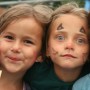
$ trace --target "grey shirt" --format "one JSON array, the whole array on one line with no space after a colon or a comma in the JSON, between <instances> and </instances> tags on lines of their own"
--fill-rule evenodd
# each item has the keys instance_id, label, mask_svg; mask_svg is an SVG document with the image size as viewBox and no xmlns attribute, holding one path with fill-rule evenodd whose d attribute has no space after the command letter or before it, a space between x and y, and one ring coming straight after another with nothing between
<instances>
[{"instance_id":1,"label":"grey shirt","mask_svg":"<svg viewBox=\"0 0 90 90\"><path fill-rule=\"evenodd\" d=\"M73 84L73 89L71 90L90 90L90 74L87 74L87 75L83 77L76 81L74 85Z\"/></svg>"}]
</instances>

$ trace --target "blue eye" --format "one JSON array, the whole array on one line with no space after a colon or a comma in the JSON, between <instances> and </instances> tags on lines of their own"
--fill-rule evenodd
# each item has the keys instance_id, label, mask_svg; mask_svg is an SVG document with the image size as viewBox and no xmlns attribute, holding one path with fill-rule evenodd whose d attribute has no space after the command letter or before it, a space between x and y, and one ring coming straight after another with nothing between
<instances>
[{"instance_id":1,"label":"blue eye","mask_svg":"<svg viewBox=\"0 0 90 90\"><path fill-rule=\"evenodd\" d=\"M57 38L60 42L61 41L65 40L65 37L61 35L57 36Z\"/></svg>"},{"instance_id":2,"label":"blue eye","mask_svg":"<svg viewBox=\"0 0 90 90\"><path fill-rule=\"evenodd\" d=\"M80 44L86 44L88 41L87 40L83 38L79 38L78 40L77 38L77 43Z\"/></svg>"}]
</instances>

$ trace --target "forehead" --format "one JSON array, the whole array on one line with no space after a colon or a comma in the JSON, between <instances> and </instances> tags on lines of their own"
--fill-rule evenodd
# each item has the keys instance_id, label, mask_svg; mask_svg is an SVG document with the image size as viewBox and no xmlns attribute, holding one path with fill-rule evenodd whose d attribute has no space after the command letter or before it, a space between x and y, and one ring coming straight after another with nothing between
<instances>
[{"instance_id":1,"label":"forehead","mask_svg":"<svg viewBox=\"0 0 90 90\"><path fill-rule=\"evenodd\" d=\"M56 32L59 27L63 27L64 30L71 30L76 32L77 30L77 32L80 31L80 29L82 29L82 26L85 31L85 32L89 32L88 31L87 21L84 19L78 16L76 16L71 14L67 14L65 15L59 16L57 19L53 20L50 27L51 31L55 31L56 29ZM81 31L82 31L82 30L81 30Z\"/></svg>"},{"instance_id":2,"label":"forehead","mask_svg":"<svg viewBox=\"0 0 90 90\"><path fill-rule=\"evenodd\" d=\"M41 33L43 33L43 28L41 24L36 20L33 18L22 18L24 19L15 20L8 25L4 31L5 32L11 32L19 34L32 34L36 35L40 32Z\"/></svg>"}]
</instances>

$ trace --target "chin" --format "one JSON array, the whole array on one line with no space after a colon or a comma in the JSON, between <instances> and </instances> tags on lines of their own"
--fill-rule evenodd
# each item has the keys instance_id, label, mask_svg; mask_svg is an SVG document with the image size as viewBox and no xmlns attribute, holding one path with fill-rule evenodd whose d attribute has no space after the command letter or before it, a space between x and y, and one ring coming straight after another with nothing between
<instances>
[{"instance_id":1,"label":"chin","mask_svg":"<svg viewBox=\"0 0 90 90\"><path fill-rule=\"evenodd\" d=\"M16 73L21 72L21 68L17 67L7 67L5 68L8 73Z\"/></svg>"},{"instance_id":2,"label":"chin","mask_svg":"<svg viewBox=\"0 0 90 90\"><path fill-rule=\"evenodd\" d=\"M63 66L64 69L69 69L67 70L71 69L71 70L75 68L72 66L66 65L68 66Z\"/></svg>"},{"instance_id":3,"label":"chin","mask_svg":"<svg viewBox=\"0 0 90 90\"><path fill-rule=\"evenodd\" d=\"M63 63L61 66L62 68L67 69L74 69L75 67L76 66L71 63Z\"/></svg>"}]
</instances>

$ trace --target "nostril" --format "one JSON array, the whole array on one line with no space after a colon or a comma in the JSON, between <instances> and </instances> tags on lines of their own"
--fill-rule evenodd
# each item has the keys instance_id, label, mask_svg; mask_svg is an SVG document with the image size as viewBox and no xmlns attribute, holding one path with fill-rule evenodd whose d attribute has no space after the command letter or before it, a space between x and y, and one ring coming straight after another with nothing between
<instances>
[{"instance_id":1,"label":"nostril","mask_svg":"<svg viewBox=\"0 0 90 90\"><path fill-rule=\"evenodd\" d=\"M71 49L72 51L74 47L72 43L68 43L70 44L66 44L66 48L64 49L69 49L70 50Z\"/></svg>"},{"instance_id":2,"label":"nostril","mask_svg":"<svg viewBox=\"0 0 90 90\"><path fill-rule=\"evenodd\" d=\"M15 53L19 53L21 50L20 51L20 46L13 46L11 49L11 51Z\"/></svg>"},{"instance_id":3,"label":"nostril","mask_svg":"<svg viewBox=\"0 0 90 90\"><path fill-rule=\"evenodd\" d=\"M14 53L19 53L20 51L20 49L12 49L10 50Z\"/></svg>"},{"instance_id":4,"label":"nostril","mask_svg":"<svg viewBox=\"0 0 90 90\"><path fill-rule=\"evenodd\" d=\"M21 51L21 46L20 41L15 41L17 42L14 42L11 48L11 51L15 53L17 53Z\"/></svg>"},{"instance_id":5,"label":"nostril","mask_svg":"<svg viewBox=\"0 0 90 90\"><path fill-rule=\"evenodd\" d=\"M68 49L71 50L69 49L73 50L73 48L71 47L66 47L66 49Z\"/></svg>"}]
</instances>

